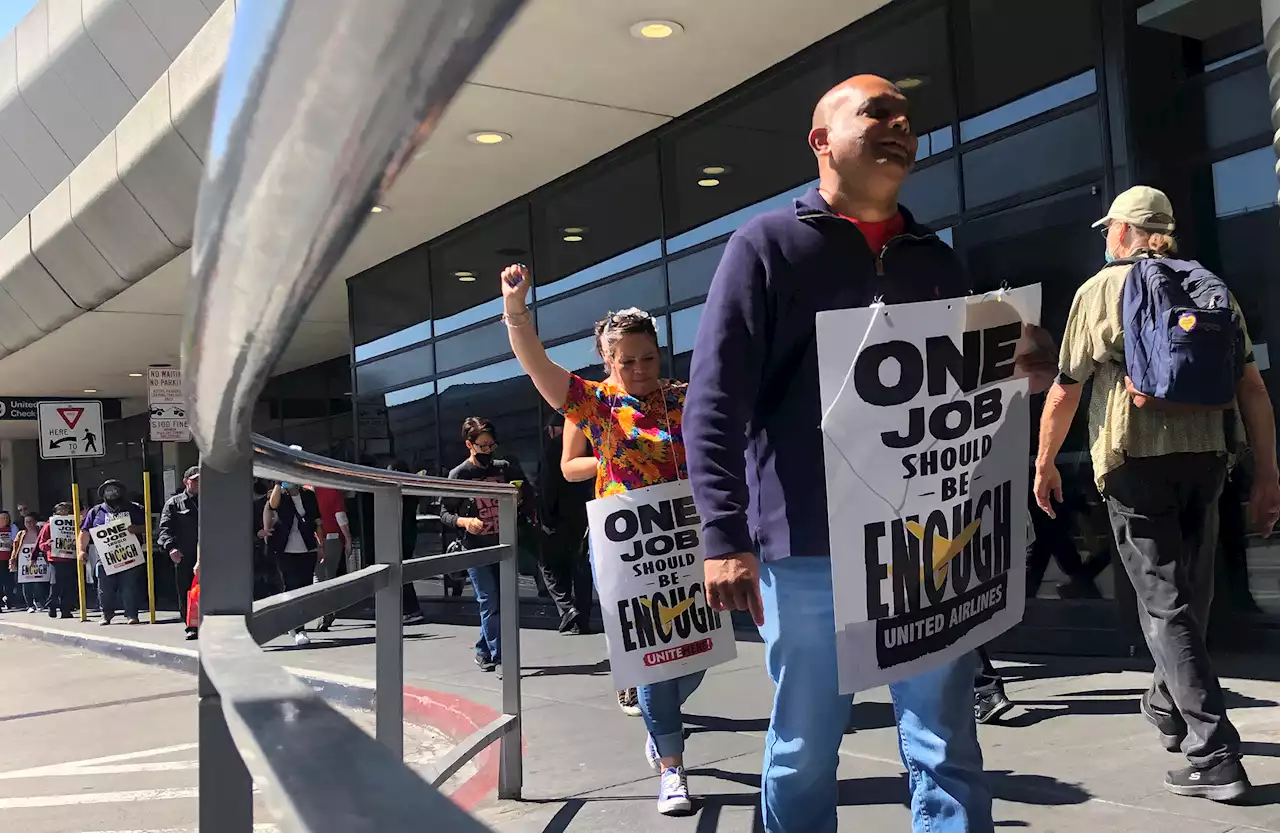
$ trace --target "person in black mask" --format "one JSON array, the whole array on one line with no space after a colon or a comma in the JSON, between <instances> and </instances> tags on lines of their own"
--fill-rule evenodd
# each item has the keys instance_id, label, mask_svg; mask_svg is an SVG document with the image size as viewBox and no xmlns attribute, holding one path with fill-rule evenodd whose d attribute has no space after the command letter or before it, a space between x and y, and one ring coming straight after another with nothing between
<instances>
[{"instance_id":1,"label":"person in black mask","mask_svg":"<svg viewBox=\"0 0 1280 833\"><path fill-rule=\"evenodd\" d=\"M463 423L462 437L470 453L469 457L450 472L449 479L512 483L521 485L521 509L527 513L533 505L534 494L518 463L494 458L498 443L496 426L487 419L469 416ZM491 564L467 570L480 610L481 632L475 647L475 662L483 671L493 671L501 661L500 641L499 564ZM440 516L443 527L461 530L463 548L468 550L494 546L499 543L499 508L497 500L483 499L466 500L446 499L442 502Z\"/></svg>"},{"instance_id":2,"label":"person in black mask","mask_svg":"<svg viewBox=\"0 0 1280 833\"><path fill-rule=\"evenodd\" d=\"M103 618L100 625L110 625L117 610L117 604L121 604L129 625L139 624L139 612L143 587L142 582L144 563L112 574L108 574L100 562L96 577L99 593L99 602ZM87 552L91 541L90 530L108 523L125 514L130 518L129 530L136 538L144 535L145 511L141 505L128 499L125 486L120 480L106 480L99 488L98 495L101 502L93 507L84 515L80 529L81 552Z\"/></svg>"}]
</instances>

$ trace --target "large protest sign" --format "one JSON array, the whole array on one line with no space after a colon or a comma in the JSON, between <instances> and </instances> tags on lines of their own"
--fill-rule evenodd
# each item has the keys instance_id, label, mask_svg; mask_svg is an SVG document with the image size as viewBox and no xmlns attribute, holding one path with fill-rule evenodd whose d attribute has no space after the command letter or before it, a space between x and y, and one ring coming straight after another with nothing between
<instances>
[{"instance_id":1,"label":"large protest sign","mask_svg":"<svg viewBox=\"0 0 1280 833\"><path fill-rule=\"evenodd\" d=\"M34 542L24 544L19 550L17 560L17 567L18 583L37 583L49 581L49 565L44 555L37 550Z\"/></svg>"},{"instance_id":2,"label":"large protest sign","mask_svg":"<svg viewBox=\"0 0 1280 833\"><path fill-rule=\"evenodd\" d=\"M145 563L145 554L137 538L129 529L131 521L129 514L122 514L105 523L90 530L92 538L97 549L100 563L104 572L109 575L138 566Z\"/></svg>"},{"instance_id":3,"label":"large protest sign","mask_svg":"<svg viewBox=\"0 0 1280 833\"><path fill-rule=\"evenodd\" d=\"M53 556L62 559L73 559L77 558L76 545L76 537L77 525L75 517L70 515L54 515L49 518L51 547Z\"/></svg>"},{"instance_id":4,"label":"large protest sign","mask_svg":"<svg viewBox=\"0 0 1280 833\"><path fill-rule=\"evenodd\" d=\"M656 683L710 668L737 657L730 617L710 608L703 587L703 553L700 522L688 480L652 486L592 501L587 506L592 553L614 684L620 688Z\"/></svg>"},{"instance_id":5,"label":"large protest sign","mask_svg":"<svg viewBox=\"0 0 1280 833\"><path fill-rule=\"evenodd\" d=\"M824 312L817 319L827 496L835 602L840 691L857 691L907 678L976 648L1019 622L1024 611L1030 441L1027 381L1015 373L1015 353L1026 348L1021 324L1039 321L1039 286L974 298Z\"/></svg>"}]
</instances>

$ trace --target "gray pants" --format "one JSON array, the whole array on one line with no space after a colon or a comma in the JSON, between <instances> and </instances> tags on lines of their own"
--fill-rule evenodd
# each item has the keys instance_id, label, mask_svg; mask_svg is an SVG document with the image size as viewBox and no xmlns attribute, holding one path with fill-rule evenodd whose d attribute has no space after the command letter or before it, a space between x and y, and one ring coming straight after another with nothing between
<instances>
[{"instance_id":1,"label":"gray pants","mask_svg":"<svg viewBox=\"0 0 1280 833\"><path fill-rule=\"evenodd\" d=\"M1206 648L1205 635L1213 591L1218 521L1217 505L1225 475L1225 459L1219 454L1203 453L1129 459L1107 477L1104 491L1120 557L1135 590L1141 624L1156 667L1148 702L1156 709L1181 717L1188 729L1181 749L1192 765L1201 768L1239 757L1240 736L1227 716L1223 693Z\"/></svg>"}]
</instances>

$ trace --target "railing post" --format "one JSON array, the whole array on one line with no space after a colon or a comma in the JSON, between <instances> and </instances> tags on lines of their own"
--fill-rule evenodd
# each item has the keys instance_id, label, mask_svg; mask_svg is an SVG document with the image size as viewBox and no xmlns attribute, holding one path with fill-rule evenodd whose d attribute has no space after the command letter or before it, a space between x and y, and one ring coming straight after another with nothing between
<instances>
[{"instance_id":1,"label":"railing post","mask_svg":"<svg viewBox=\"0 0 1280 833\"><path fill-rule=\"evenodd\" d=\"M252 462L248 454L235 460L230 470L222 473L202 464L198 554L201 614L230 614L248 616L252 608L253 572L253 544L249 532L260 525L260 519L251 527L252 501ZM202 661L198 678L199 764L199 828L202 833L251 833L253 826L252 780L228 728L219 694L205 673Z\"/></svg>"},{"instance_id":2,"label":"railing post","mask_svg":"<svg viewBox=\"0 0 1280 833\"><path fill-rule=\"evenodd\" d=\"M500 799L517 799L521 797L523 775L522 757L519 570L517 539L517 504L515 495L499 499L499 542L508 547L500 564L500 627L502 674L502 698L504 714L514 715L515 721L500 742L500 761L498 793Z\"/></svg>"},{"instance_id":3,"label":"railing post","mask_svg":"<svg viewBox=\"0 0 1280 833\"><path fill-rule=\"evenodd\" d=\"M403 706L402 515L403 503L400 490L394 487L377 489L374 493L375 558L377 563L390 565L389 582L375 594L376 639L376 735L378 740L403 761Z\"/></svg>"}]
</instances>

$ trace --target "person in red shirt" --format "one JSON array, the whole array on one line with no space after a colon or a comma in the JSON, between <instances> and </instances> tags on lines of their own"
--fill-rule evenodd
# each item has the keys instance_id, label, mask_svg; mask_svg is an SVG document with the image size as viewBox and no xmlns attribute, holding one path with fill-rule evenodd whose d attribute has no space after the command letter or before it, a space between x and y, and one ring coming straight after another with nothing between
<instances>
[{"instance_id":1,"label":"person in red shirt","mask_svg":"<svg viewBox=\"0 0 1280 833\"><path fill-rule=\"evenodd\" d=\"M75 519L71 517L71 523L66 526L66 536L55 542L53 535L56 519L63 521L73 515L73 505L67 501L56 504L49 522L40 529L37 539L37 549L44 554L53 571L52 591L48 603L49 618L56 618L60 612L63 619L71 619L78 600L77 556L75 549Z\"/></svg>"},{"instance_id":2,"label":"person in red shirt","mask_svg":"<svg viewBox=\"0 0 1280 833\"><path fill-rule=\"evenodd\" d=\"M323 581L346 574L352 547L352 537L346 507L346 498L342 492L328 487L311 487L315 494L319 506L324 536L318 571ZM336 612L324 615L318 632L327 632L336 618Z\"/></svg>"}]
</instances>

